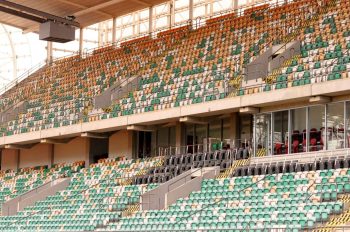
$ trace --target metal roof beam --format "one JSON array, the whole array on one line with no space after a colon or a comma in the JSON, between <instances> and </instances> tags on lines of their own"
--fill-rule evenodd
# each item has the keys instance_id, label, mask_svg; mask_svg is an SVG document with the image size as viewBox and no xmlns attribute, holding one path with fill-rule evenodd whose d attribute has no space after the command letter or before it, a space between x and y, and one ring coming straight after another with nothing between
<instances>
[{"instance_id":1,"label":"metal roof beam","mask_svg":"<svg viewBox=\"0 0 350 232\"><path fill-rule=\"evenodd\" d=\"M72 2L73 1L65 0L56 0L63 3L69 5L77 7L84 9L88 9L88 7L87 6ZM114 16L112 15L107 13L99 10L97 10L96 13L98 13L107 17L113 18L112 17Z\"/></svg>"},{"instance_id":2,"label":"metal roof beam","mask_svg":"<svg viewBox=\"0 0 350 232\"><path fill-rule=\"evenodd\" d=\"M42 18L29 14L9 8L1 6L0 7L0 11L9 14L23 18L40 23L44 23L46 20Z\"/></svg>"},{"instance_id":3,"label":"metal roof beam","mask_svg":"<svg viewBox=\"0 0 350 232\"><path fill-rule=\"evenodd\" d=\"M69 25L76 27L80 27L80 25L78 22L70 20L57 16L41 11L25 6L15 3L5 0L0 0L0 5L12 8L13 9L19 13L23 13L24 12L28 14L28 13L33 15L41 17L45 20L46 19L55 21Z\"/></svg>"},{"instance_id":4,"label":"metal roof beam","mask_svg":"<svg viewBox=\"0 0 350 232\"><path fill-rule=\"evenodd\" d=\"M102 3L86 9L79 11L74 13L73 15L77 17L83 15L87 14L91 12L94 12L103 8L119 3L124 1L126 0L109 0L109 1Z\"/></svg>"}]
</instances>

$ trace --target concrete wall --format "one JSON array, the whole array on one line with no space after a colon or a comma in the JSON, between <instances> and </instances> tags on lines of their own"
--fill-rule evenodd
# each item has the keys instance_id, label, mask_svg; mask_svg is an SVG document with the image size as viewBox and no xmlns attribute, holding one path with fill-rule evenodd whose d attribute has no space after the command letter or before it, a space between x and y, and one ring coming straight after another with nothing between
<instances>
[{"instance_id":1,"label":"concrete wall","mask_svg":"<svg viewBox=\"0 0 350 232\"><path fill-rule=\"evenodd\" d=\"M29 149L23 149L20 151L19 166L21 168L27 167L42 166L46 165L50 166L52 161L51 160L51 153L52 151L51 144L38 144Z\"/></svg>"},{"instance_id":2,"label":"concrete wall","mask_svg":"<svg viewBox=\"0 0 350 232\"><path fill-rule=\"evenodd\" d=\"M55 144L54 149L54 158L53 162L54 164L67 162L81 161L85 161L87 166L89 163L89 138L86 138L78 137L65 144Z\"/></svg>"},{"instance_id":3,"label":"concrete wall","mask_svg":"<svg viewBox=\"0 0 350 232\"><path fill-rule=\"evenodd\" d=\"M191 180L192 176L192 174L196 172L200 172L200 169L196 168L197 169L192 169L185 172L160 185L160 186L148 192L147 192L141 196L141 204L142 210L153 210L164 209L166 206L166 195L168 192L177 188L189 181Z\"/></svg>"},{"instance_id":4,"label":"concrete wall","mask_svg":"<svg viewBox=\"0 0 350 232\"><path fill-rule=\"evenodd\" d=\"M1 170L6 170L11 169L16 170L18 169L19 159L19 151L14 149L4 149L2 150L1 165Z\"/></svg>"},{"instance_id":5,"label":"concrete wall","mask_svg":"<svg viewBox=\"0 0 350 232\"><path fill-rule=\"evenodd\" d=\"M296 55L300 54L300 47L301 45L300 41L294 41L287 44L286 45L286 46L277 45L273 47L273 51L272 52L273 54L276 53L279 55L273 59L269 64L269 70L271 71L275 69L280 67L285 61L291 58Z\"/></svg>"},{"instance_id":6,"label":"concrete wall","mask_svg":"<svg viewBox=\"0 0 350 232\"><path fill-rule=\"evenodd\" d=\"M185 181L178 181L183 183L180 184L176 183L172 186L169 186L169 191L170 192L166 193L165 200L165 208L166 208L172 204L174 204L179 198L183 198L188 197L191 192L198 191L201 189L201 185L203 180L206 179L212 179L220 173L220 171L219 167L204 168L205 173L200 173L198 172L193 174L195 175L202 174L194 178L188 178L187 176ZM178 186L176 187L174 189L174 186Z\"/></svg>"},{"instance_id":7,"label":"concrete wall","mask_svg":"<svg viewBox=\"0 0 350 232\"><path fill-rule=\"evenodd\" d=\"M132 157L132 140L133 142L132 135L132 131L122 130L120 130L109 137L109 157L112 158L123 156L127 157L131 159Z\"/></svg>"},{"instance_id":8,"label":"concrete wall","mask_svg":"<svg viewBox=\"0 0 350 232\"><path fill-rule=\"evenodd\" d=\"M174 204L179 198L183 198L188 197L191 192L195 191L199 191L201 188L201 184L203 180L203 177L199 176L201 177L197 177L189 181L181 186L170 191L165 195L165 208L166 208L172 204Z\"/></svg>"},{"instance_id":9,"label":"concrete wall","mask_svg":"<svg viewBox=\"0 0 350 232\"><path fill-rule=\"evenodd\" d=\"M199 190L201 187L202 180L205 179L213 178L220 173L220 167L212 167L200 169L198 168L189 170L181 174L162 184L156 188L141 195L141 204L142 210L156 210L163 209L172 204L179 198L188 196L191 192Z\"/></svg>"}]
</instances>

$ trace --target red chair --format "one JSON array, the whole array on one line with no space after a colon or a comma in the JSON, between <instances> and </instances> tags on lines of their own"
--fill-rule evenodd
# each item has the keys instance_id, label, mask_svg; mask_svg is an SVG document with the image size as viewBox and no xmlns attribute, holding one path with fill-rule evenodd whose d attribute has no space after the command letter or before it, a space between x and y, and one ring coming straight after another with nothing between
<instances>
[{"instance_id":1,"label":"red chair","mask_svg":"<svg viewBox=\"0 0 350 232\"><path fill-rule=\"evenodd\" d=\"M280 155L278 154L282 154L282 144L280 143L276 143L275 146L275 154Z\"/></svg>"},{"instance_id":2,"label":"red chair","mask_svg":"<svg viewBox=\"0 0 350 232\"><path fill-rule=\"evenodd\" d=\"M294 130L292 134L292 145L293 153L298 153L299 151L299 137L300 133L299 130Z\"/></svg>"},{"instance_id":3,"label":"red chair","mask_svg":"<svg viewBox=\"0 0 350 232\"><path fill-rule=\"evenodd\" d=\"M293 153L298 153L299 151L299 140L294 140L292 145L293 147Z\"/></svg>"},{"instance_id":4,"label":"red chair","mask_svg":"<svg viewBox=\"0 0 350 232\"><path fill-rule=\"evenodd\" d=\"M317 151L317 130L316 128L312 128L310 131L310 151Z\"/></svg>"}]
</instances>

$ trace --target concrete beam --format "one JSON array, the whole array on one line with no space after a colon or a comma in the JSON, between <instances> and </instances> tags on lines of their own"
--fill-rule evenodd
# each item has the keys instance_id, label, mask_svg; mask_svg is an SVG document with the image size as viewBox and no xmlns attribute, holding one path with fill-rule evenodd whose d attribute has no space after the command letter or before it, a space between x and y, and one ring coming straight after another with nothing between
<instances>
[{"instance_id":1,"label":"concrete beam","mask_svg":"<svg viewBox=\"0 0 350 232\"><path fill-rule=\"evenodd\" d=\"M163 126L160 127L164 127L163 128L176 126L177 122L175 121L171 122L161 125Z\"/></svg>"},{"instance_id":2,"label":"concrete beam","mask_svg":"<svg viewBox=\"0 0 350 232\"><path fill-rule=\"evenodd\" d=\"M320 104L329 103L331 100L331 98L326 96L312 96L314 97L310 97L309 100L310 103L322 103Z\"/></svg>"},{"instance_id":3,"label":"concrete beam","mask_svg":"<svg viewBox=\"0 0 350 232\"><path fill-rule=\"evenodd\" d=\"M7 144L3 147L6 149L18 149L16 150L23 149L29 149L36 145L38 143L34 143L30 144Z\"/></svg>"},{"instance_id":4,"label":"concrete beam","mask_svg":"<svg viewBox=\"0 0 350 232\"><path fill-rule=\"evenodd\" d=\"M191 117L187 116L186 117L182 117L178 120L181 122L186 123L201 124L208 124L208 121L204 119L195 117Z\"/></svg>"},{"instance_id":5,"label":"concrete beam","mask_svg":"<svg viewBox=\"0 0 350 232\"><path fill-rule=\"evenodd\" d=\"M82 134L81 132L81 137L90 138L105 139L107 139L109 137L108 134L102 133L85 132L84 132Z\"/></svg>"},{"instance_id":6,"label":"concrete beam","mask_svg":"<svg viewBox=\"0 0 350 232\"><path fill-rule=\"evenodd\" d=\"M136 125L129 125L131 126L127 126L127 130L140 131L147 131L151 132L156 130L156 128L152 126L148 126Z\"/></svg>"},{"instance_id":7,"label":"concrete beam","mask_svg":"<svg viewBox=\"0 0 350 232\"><path fill-rule=\"evenodd\" d=\"M40 140L40 143L47 144L66 144L68 143L76 137L71 137L73 138L56 139L52 139L46 138Z\"/></svg>"},{"instance_id":8,"label":"concrete beam","mask_svg":"<svg viewBox=\"0 0 350 232\"><path fill-rule=\"evenodd\" d=\"M242 114L254 114L259 113L259 108L255 107L243 107L239 109L239 112Z\"/></svg>"},{"instance_id":9,"label":"concrete beam","mask_svg":"<svg viewBox=\"0 0 350 232\"><path fill-rule=\"evenodd\" d=\"M215 115L215 119L221 119L230 118L232 115L228 113L229 114L224 114L216 116Z\"/></svg>"}]
</instances>

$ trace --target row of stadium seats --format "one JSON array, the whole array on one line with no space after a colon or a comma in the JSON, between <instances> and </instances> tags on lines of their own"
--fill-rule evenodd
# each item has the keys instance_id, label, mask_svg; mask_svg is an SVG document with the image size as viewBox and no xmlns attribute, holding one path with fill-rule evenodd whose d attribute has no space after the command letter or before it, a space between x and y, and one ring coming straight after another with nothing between
<instances>
[{"instance_id":1,"label":"row of stadium seats","mask_svg":"<svg viewBox=\"0 0 350 232\"><path fill-rule=\"evenodd\" d=\"M56 62L52 65L39 70L25 81L20 83L2 96L0 103L1 110L7 109L21 101L26 101L27 105L25 112L18 115L17 119L8 123L9 128L4 127L2 131L6 131L5 135L9 135L73 124L81 121L82 115L91 110L93 98L118 81L122 81L131 76L153 59L156 54L161 54L163 50L171 48L174 44L179 42L183 36L176 37L166 36L158 39L146 41L139 43L132 43L127 46L119 48L111 46L96 50L89 56L83 59L76 57Z\"/></svg>"},{"instance_id":2,"label":"row of stadium seats","mask_svg":"<svg viewBox=\"0 0 350 232\"><path fill-rule=\"evenodd\" d=\"M237 167L235 171L232 175L237 177L240 176L264 175L267 174L275 174L295 172L309 171L326 170L330 169L349 168L350 166L350 157L324 157L316 159L313 163L308 163L298 162L298 160L286 161L277 161L265 162L267 163L262 162L257 164L252 164L241 167Z\"/></svg>"},{"instance_id":3,"label":"row of stadium seats","mask_svg":"<svg viewBox=\"0 0 350 232\"><path fill-rule=\"evenodd\" d=\"M50 168L44 167L26 168L22 168L17 171L3 171L0 180L0 205L4 202L14 198L42 185L50 181L54 180L58 178L67 177L71 176L72 174L79 171L83 166L85 162L74 162L76 163L64 164L57 164Z\"/></svg>"},{"instance_id":4,"label":"row of stadium seats","mask_svg":"<svg viewBox=\"0 0 350 232\"><path fill-rule=\"evenodd\" d=\"M211 167L215 166L219 166L221 170L225 170L231 166L234 160L241 159L247 159L249 156L249 148L241 148L239 149L218 150L213 152L200 152L192 154L182 154L170 156L166 157L163 165L150 170L149 172L141 176L136 177L133 181L134 185L135 184L163 183L184 172L194 168Z\"/></svg>"},{"instance_id":5,"label":"row of stadium seats","mask_svg":"<svg viewBox=\"0 0 350 232\"><path fill-rule=\"evenodd\" d=\"M161 158L149 158L141 160L126 160L122 158L105 159L93 164L88 168L82 169L77 173L73 174L69 186L64 190L57 192L55 195L47 197L45 200L36 202L35 205L26 207L24 210L13 216L0 217L0 231L94 231L96 228L101 227L110 221L117 220L128 205L139 203L139 195L157 186L156 184L144 185L130 185L131 178L157 165L161 162Z\"/></svg>"},{"instance_id":6,"label":"row of stadium seats","mask_svg":"<svg viewBox=\"0 0 350 232\"><path fill-rule=\"evenodd\" d=\"M267 79L267 84L261 89L255 89L241 90L238 95L242 95L262 91L270 91L274 89L280 89L308 84L334 80L349 77L350 69L350 22L349 18L350 10L349 11L350 1L336 1L337 5L319 20L312 23L302 31L298 37L301 42L301 55L286 61L283 67L272 71L272 74Z\"/></svg>"},{"instance_id":7,"label":"row of stadium seats","mask_svg":"<svg viewBox=\"0 0 350 232\"><path fill-rule=\"evenodd\" d=\"M267 50L271 45L288 33L283 29L288 27L293 28L300 26L300 18L305 19L308 12L308 7L317 8L314 1L301 1L283 10L284 17L279 18L273 17L269 9L263 9L255 13L260 14L264 17L258 20L249 14L238 18L229 18L200 28L190 33L185 44L178 48L169 52L156 67L145 70L140 82L140 89L130 94L127 98L123 98L112 107L110 113L98 117L98 119L134 114L205 102L225 98L227 91L227 80L238 77L242 70L244 64L250 63L257 56ZM96 120L96 117L91 117L91 120ZM300 8L303 4L306 8Z\"/></svg>"},{"instance_id":8,"label":"row of stadium seats","mask_svg":"<svg viewBox=\"0 0 350 232\"><path fill-rule=\"evenodd\" d=\"M252 176L237 177L225 179L212 179L204 180L200 191L191 193L189 197L181 198L164 210L153 210L137 212L134 216L123 218L118 222L109 223L107 230L112 231L169 231L173 230L192 231L215 231L219 229L226 231L269 231L273 228L283 231L303 231L307 229L313 229L318 223L327 221L332 214L340 214L343 210L344 204L337 201L338 195L350 193L350 169L335 169L286 173L282 174L271 174Z\"/></svg>"}]
</instances>

